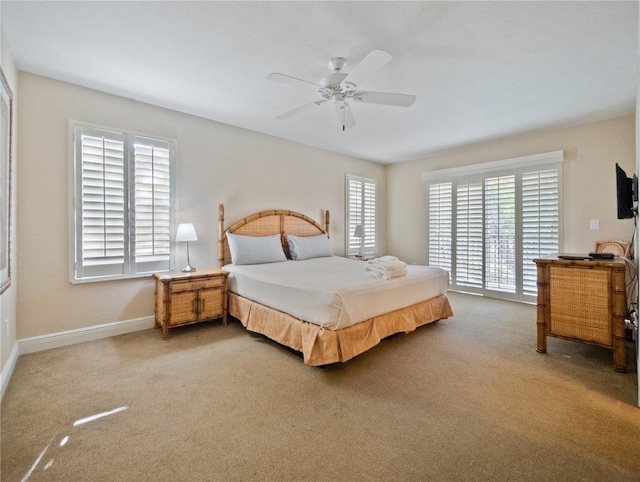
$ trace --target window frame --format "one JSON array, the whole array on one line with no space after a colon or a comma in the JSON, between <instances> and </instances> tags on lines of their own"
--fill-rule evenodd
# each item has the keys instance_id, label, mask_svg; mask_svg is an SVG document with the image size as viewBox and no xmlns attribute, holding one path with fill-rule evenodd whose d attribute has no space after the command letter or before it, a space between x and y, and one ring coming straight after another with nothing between
<instances>
[{"instance_id":1,"label":"window frame","mask_svg":"<svg viewBox=\"0 0 640 482\"><path fill-rule=\"evenodd\" d=\"M557 190L555 194L557 198L557 252L563 246L562 195L562 165L564 158L563 150L523 157L423 173L422 178L428 185L428 203L431 204L431 186L450 183L451 200L450 253L450 273L452 290L472 292L489 296L527 302L536 302L536 296L532 287L531 272L535 273L535 266L525 266L523 262L528 261L527 246L523 226L528 220L524 208L524 196L525 176L535 172L546 173L556 170ZM511 292L498 289L489 289L487 284L486 239L486 180L498 178L502 176L515 176L515 201L513 206L515 218L514 242L516 251L515 258L515 292ZM459 218L457 197L461 186L480 183L481 195L482 238L481 255L481 286L466 285L458 283L457 273L458 227ZM431 207L427 206L430 238L427 243L427 257L429 261L432 230L431 221ZM539 185L538 195L542 196L546 189ZM544 215L541 210L537 219L539 225ZM439 237L446 239L446 233L438 233ZM433 197L441 204L442 199ZM526 184L531 181L527 176Z\"/></svg>"},{"instance_id":2,"label":"window frame","mask_svg":"<svg viewBox=\"0 0 640 482\"><path fill-rule=\"evenodd\" d=\"M355 256L361 254L365 257L370 257L377 256L379 252L378 219L378 202L379 198L378 179L370 177L356 175L347 173L345 177L345 248L346 256ZM352 183L359 184L359 195L362 208L360 213L353 213L351 198L352 197L351 188ZM362 241L357 241L354 235L355 226L362 223L364 231L364 237ZM367 186L369 189L373 188L373 202L367 195ZM358 216L358 220L353 218Z\"/></svg>"},{"instance_id":3,"label":"window frame","mask_svg":"<svg viewBox=\"0 0 640 482\"><path fill-rule=\"evenodd\" d=\"M74 284L145 277L150 276L153 272L169 270L175 268L175 245L174 238L176 211L176 160L177 142L173 139L121 129L91 124L70 119L68 128L69 137L69 281ZM102 136L123 142L123 195L124 199L123 210L123 260L110 266L106 264L99 264L93 267L82 262L83 237L82 224L83 211L82 184L82 135ZM168 210L168 252L161 261L135 263L136 238L135 203L136 148L141 142L159 148L168 150L168 187L169 191L168 200L163 203ZM165 236L164 241L165 251L167 240Z\"/></svg>"}]
</instances>

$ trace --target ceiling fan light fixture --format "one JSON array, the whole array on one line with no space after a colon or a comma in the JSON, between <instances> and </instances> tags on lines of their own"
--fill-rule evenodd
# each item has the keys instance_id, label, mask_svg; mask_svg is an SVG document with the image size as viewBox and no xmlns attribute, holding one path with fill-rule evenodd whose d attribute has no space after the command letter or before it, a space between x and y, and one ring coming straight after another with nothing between
<instances>
[{"instance_id":1,"label":"ceiling fan light fixture","mask_svg":"<svg viewBox=\"0 0 640 482\"><path fill-rule=\"evenodd\" d=\"M345 81L342 85L342 89L347 95L352 96L356 93L357 89L357 85L353 82Z\"/></svg>"}]
</instances>

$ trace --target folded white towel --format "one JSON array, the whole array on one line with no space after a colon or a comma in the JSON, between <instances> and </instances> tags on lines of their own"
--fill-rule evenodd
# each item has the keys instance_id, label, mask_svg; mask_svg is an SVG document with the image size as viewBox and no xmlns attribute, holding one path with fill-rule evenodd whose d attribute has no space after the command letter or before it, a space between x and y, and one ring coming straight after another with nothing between
<instances>
[{"instance_id":1,"label":"folded white towel","mask_svg":"<svg viewBox=\"0 0 640 482\"><path fill-rule=\"evenodd\" d=\"M380 257L370 260L370 261L375 262L384 262L384 263L392 261L399 261L399 259L397 257L393 256L387 256L389 255Z\"/></svg>"},{"instance_id":2,"label":"folded white towel","mask_svg":"<svg viewBox=\"0 0 640 482\"><path fill-rule=\"evenodd\" d=\"M401 261L397 257L391 256L382 256L384 257L374 258L367 261L368 264L376 267L385 268L391 264L396 263Z\"/></svg>"},{"instance_id":3,"label":"folded white towel","mask_svg":"<svg viewBox=\"0 0 640 482\"><path fill-rule=\"evenodd\" d=\"M365 273L369 276L379 279L384 279L386 280L406 275L407 272L405 263L401 261L396 257L390 256L385 256L383 257L369 260L365 266Z\"/></svg>"}]
</instances>

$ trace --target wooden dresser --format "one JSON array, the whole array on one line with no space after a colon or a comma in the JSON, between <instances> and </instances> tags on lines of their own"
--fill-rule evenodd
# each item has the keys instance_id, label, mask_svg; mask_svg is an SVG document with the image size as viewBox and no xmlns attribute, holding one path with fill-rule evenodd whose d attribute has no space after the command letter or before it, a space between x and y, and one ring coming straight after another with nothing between
<instances>
[{"instance_id":1,"label":"wooden dresser","mask_svg":"<svg viewBox=\"0 0 640 482\"><path fill-rule=\"evenodd\" d=\"M155 320L156 326L161 326L163 338L167 338L169 329L178 326L195 323L216 318L222 318L223 324L227 325L227 282L228 272L212 268L187 273L178 271L155 273Z\"/></svg>"},{"instance_id":2,"label":"wooden dresser","mask_svg":"<svg viewBox=\"0 0 640 482\"><path fill-rule=\"evenodd\" d=\"M622 260L568 260L551 257L534 260L537 266L537 351L545 354L547 350L547 336L579 341L612 349L614 369L619 372L626 372L625 359L625 318L628 314L626 295L626 263Z\"/></svg>"}]
</instances>

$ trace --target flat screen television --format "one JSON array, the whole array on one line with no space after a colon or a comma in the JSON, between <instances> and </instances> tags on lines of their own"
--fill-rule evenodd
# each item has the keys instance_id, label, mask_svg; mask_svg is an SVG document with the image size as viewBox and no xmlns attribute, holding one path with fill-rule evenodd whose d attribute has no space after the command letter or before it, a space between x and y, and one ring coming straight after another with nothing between
<instances>
[{"instance_id":1,"label":"flat screen television","mask_svg":"<svg viewBox=\"0 0 640 482\"><path fill-rule=\"evenodd\" d=\"M636 213L633 202L638 200L637 195L637 186L638 182L635 174L633 179L628 177L624 170L616 163L616 178L617 200L617 219L623 219L634 218Z\"/></svg>"}]
</instances>

